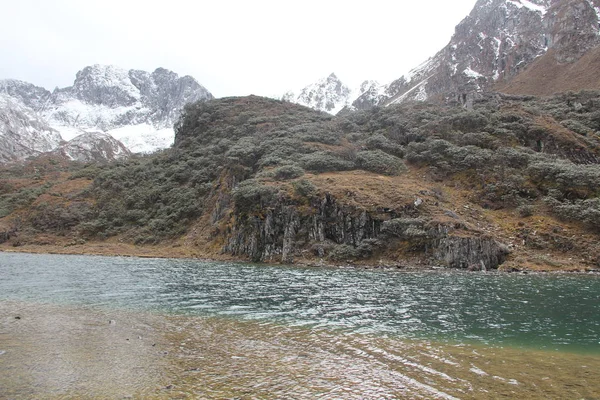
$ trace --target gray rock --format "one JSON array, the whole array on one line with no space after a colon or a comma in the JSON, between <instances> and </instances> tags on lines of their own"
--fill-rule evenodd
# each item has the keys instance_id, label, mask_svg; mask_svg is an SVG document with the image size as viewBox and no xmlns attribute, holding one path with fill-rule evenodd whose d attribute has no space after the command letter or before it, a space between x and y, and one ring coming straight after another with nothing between
<instances>
[{"instance_id":1,"label":"gray rock","mask_svg":"<svg viewBox=\"0 0 600 400\"><path fill-rule=\"evenodd\" d=\"M65 143L60 146L53 153L64 157L68 159L83 162L87 162L94 161L99 162L112 161L127 158L131 156L131 152L120 142L109 135L104 133L94 132L96 133L84 133Z\"/></svg>"},{"instance_id":2,"label":"gray rock","mask_svg":"<svg viewBox=\"0 0 600 400\"><path fill-rule=\"evenodd\" d=\"M46 152L50 151L58 146L62 141L59 132L50 127L35 111L21 103L17 99L0 93L0 163L17 161Z\"/></svg>"}]
</instances>

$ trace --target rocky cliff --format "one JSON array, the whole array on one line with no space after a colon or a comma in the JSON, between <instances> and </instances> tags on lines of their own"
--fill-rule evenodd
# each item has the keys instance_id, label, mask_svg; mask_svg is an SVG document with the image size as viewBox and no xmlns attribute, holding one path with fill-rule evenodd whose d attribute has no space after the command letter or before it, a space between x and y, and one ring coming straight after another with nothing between
<instances>
[{"instance_id":1,"label":"rocky cliff","mask_svg":"<svg viewBox=\"0 0 600 400\"><path fill-rule=\"evenodd\" d=\"M549 50L542 56L538 58L512 79L497 82L492 89L506 93L529 95L549 95L560 92L600 89L600 51L598 30L600 10L599 1L585 1L555 2L545 17L544 23L550 30L546 36L549 44Z\"/></svg>"},{"instance_id":2,"label":"rocky cliff","mask_svg":"<svg viewBox=\"0 0 600 400\"><path fill-rule=\"evenodd\" d=\"M462 237L452 223L448 224L419 218L420 213L413 204L403 205L400 215L396 210L388 210L383 213L372 213L365 208L346 205L339 201L329 192L311 199L309 207L299 208L297 204L285 200L271 206L259 217L255 215L243 215L237 217L231 229L223 233L228 237L222 251L240 257L248 258L254 261L291 263L304 252L310 251L313 257L329 257L339 262L351 262L357 258L370 258L376 253L381 253L382 249L400 243L410 248L410 252L426 258L429 265L443 265L447 267L480 270L497 269L505 260L509 252L508 247L489 236L482 236L476 231ZM393 261L401 262L401 258Z\"/></svg>"}]
</instances>

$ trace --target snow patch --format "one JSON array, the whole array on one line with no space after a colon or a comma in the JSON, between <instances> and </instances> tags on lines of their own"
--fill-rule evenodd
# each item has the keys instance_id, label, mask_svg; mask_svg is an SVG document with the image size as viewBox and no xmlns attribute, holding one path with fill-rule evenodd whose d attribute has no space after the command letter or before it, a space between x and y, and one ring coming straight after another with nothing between
<instances>
[{"instance_id":1,"label":"snow patch","mask_svg":"<svg viewBox=\"0 0 600 400\"><path fill-rule=\"evenodd\" d=\"M90 84L95 87L103 87L118 88L134 99L139 100L141 96L139 89L134 86L130 79L128 71L112 65L102 65L96 64L86 68L78 74L86 75L87 79L84 82L84 84Z\"/></svg>"},{"instance_id":2,"label":"snow patch","mask_svg":"<svg viewBox=\"0 0 600 400\"><path fill-rule=\"evenodd\" d=\"M136 112L144 111L144 109L138 106L129 106L111 107L104 105L87 104L77 99L69 99L57 107L52 108L41 113L49 120L52 125L63 126L76 126L86 130L91 129L103 131L117 124L119 118L130 112L138 111Z\"/></svg>"},{"instance_id":3,"label":"snow patch","mask_svg":"<svg viewBox=\"0 0 600 400\"><path fill-rule=\"evenodd\" d=\"M377 82L371 81L365 81L357 88L351 89L343 83L336 75L332 73L328 77L320 79L314 83L308 85L300 90L297 96L294 91L287 91L280 99L292 102L335 115L346 107L351 107L352 101L366 92L372 93L374 87L380 86Z\"/></svg>"},{"instance_id":4,"label":"snow patch","mask_svg":"<svg viewBox=\"0 0 600 400\"><path fill-rule=\"evenodd\" d=\"M427 95L425 91L425 86L427 85L429 77L428 77L400 96L389 103L390 104L400 104L406 100L413 92L417 91L417 93L414 98L418 100L418 97L424 93L425 99L427 98Z\"/></svg>"},{"instance_id":5,"label":"snow patch","mask_svg":"<svg viewBox=\"0 0 600 400\"><path fill-rule=\"evenodd\" d=\"M510 3L514 5L519 9L524 7L535 12L539 12L542 16L546 14L547 10L547 8L541 5L538 5L530 1L526 0L507 0L507 3Z\"/></svg>"},{"instance_id":6,"label":"snow patch","mask_svg":"<svg viewBox=\"0 0 600 400\"><path fill-rule=\"evenodd\" d=\"M466 76L477 79L483 77L483 75L473 70L469 67L467 67L463 72Z\"/></svg>"},{"instance_id":7,"label":"snow patch","mask_svg":"<svg viewBox=\"0 0 600 400\"><path fill-rule=\"evenodd\" d=\"M407 83L410 83L416 76L418 80L418 78L432 69L432 62L433 60L434 59L430 58L425 61L415 68L414 68L404 75L403 76Z\"/></svg>"},{"instance_id":8,"label":"snow patch","mask_svg":"<svg viewBox=\"0 0 600 400\"><path fill-rule=\"evenodd\" d=\"M120 141L133 153L151 153L155 151L171 147L174 141L175 134L172 128L157 129L149 124L144 123L136 125L130 125L110 130L108 132L111 136Z\"/></svg>"}]
</instances>

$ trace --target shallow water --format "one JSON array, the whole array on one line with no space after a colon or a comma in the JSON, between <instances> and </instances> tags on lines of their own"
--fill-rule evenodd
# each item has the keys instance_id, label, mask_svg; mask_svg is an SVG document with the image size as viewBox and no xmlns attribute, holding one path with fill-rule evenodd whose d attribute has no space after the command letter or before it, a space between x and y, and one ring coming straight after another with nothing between
<instances>
[{"instance_id":1,"label":"shallow water","mask_svg":"<svg viewBox=\"0 0 600 400\"><path fill-rule=\"evenodd\" d=\"M120 398L127 396L150 398L578 398L600 398L600 279L592 276L548 276L378 271L280 267L174 260L14 254L0 254L0 398Z\"/></svg>"}]
</instances>

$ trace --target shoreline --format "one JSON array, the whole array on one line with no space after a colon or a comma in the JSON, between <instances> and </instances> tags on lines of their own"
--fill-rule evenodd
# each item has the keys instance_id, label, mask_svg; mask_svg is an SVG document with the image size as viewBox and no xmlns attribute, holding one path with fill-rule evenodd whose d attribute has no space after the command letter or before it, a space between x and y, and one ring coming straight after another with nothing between
<instances>
[{"instance_id":1,"label":"shoreline","mask_svg":"<svg viewBox=\"0 0 600 400\"><path fill-rule=\"evenodd\" d=\"M314 398L326 389L348 398L381 398L381 392L391 398L417 397L430 398L481 398L493 393L512 398L595 398L599 391L598 368L600 360L597 355L469 344L458 345L443 342L340 334L324 330L310 332L300 327L289 327L250 321L156 314L123 310L87 309L64 305L15 302L0 302L0 310L8 316L0 320L6 334L1 353L5 374L0 374L0 384L10 397L58 395L56 397L141 398L159 399L196 397L219 398L243 397L251 393L257 397L268 397L274 393L279 397ZM78 373L73 376L73 365Z\"/></svg>"},{"instance_id":2,"label":"shoreline","mask_svg":"<svg viewBox=\"0 0 600 400\"><path fill-rule=\"evenodd\" d=\"M210 254L181 246L169 246L145 247L122 243L95 243L93 244L65 246L55 245L27 245L16 247L0 245L0 253L13 253L59 255L101 256L106 257L123 257L157 259L174 259L213 262L224 261L228 262L253 263L252 261L221 254ZM500 268L487 271L471 271L467 269L448 268L441 266L428 265L406 262L396 262L389 260L380 264L362 261L354 263L337 264L328 262L322 259L316 260L305 259L289 264L275 262L264 263L254 263L261 265L332 268L337 269L392 270L399 272L430 271L457 272L485 272L515 274L587 275L600 276L600 269L585 268L555 269L557 270L518 268L513 266L506 268Z\"/></svg>"}]
</instances>

